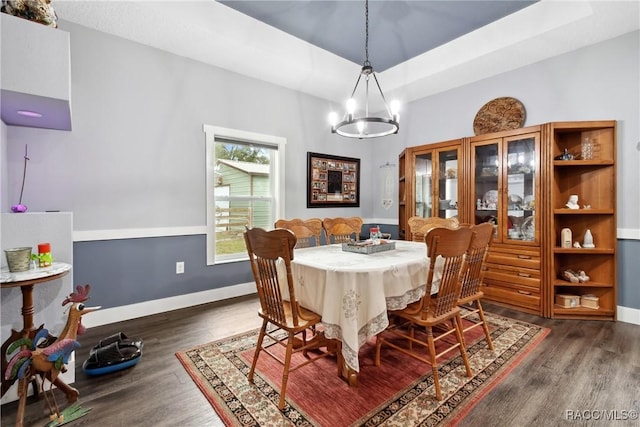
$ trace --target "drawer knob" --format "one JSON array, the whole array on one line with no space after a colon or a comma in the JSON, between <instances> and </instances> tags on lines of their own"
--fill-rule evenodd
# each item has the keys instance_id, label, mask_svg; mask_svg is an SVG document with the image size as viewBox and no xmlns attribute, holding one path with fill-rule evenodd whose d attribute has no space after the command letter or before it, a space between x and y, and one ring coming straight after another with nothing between
<instances>
[{"instance_id":1,"label":"drawer knob","mask_svg":"<svg viewBox=\"0 0 640 427\"><path fill-rule=\"evenodd\" d=\"M518 276L523 277L531 277L531 275L527 273L524 273L520 272L519 271Z\"/></svg>"},{"instance_id":2,"label":"drawer knob","mask_svg":"<svg viewBox=\"0 0 640 427\"><path fill-rule=\"evenodd\" d=\"M520 294L529 295L531 295L531 292L520 290L516 291Z\"/></svg>"},{"instance_id":3,"label":"drawer knob","mask_svg":"<svg viewBox=\"0 0 640 427\"><path fill-rule=\"evenodd\" d=\"M520 259L531 259L531 256L527 255L518 255L517 257Z\"/></svg>"}]
</instances>

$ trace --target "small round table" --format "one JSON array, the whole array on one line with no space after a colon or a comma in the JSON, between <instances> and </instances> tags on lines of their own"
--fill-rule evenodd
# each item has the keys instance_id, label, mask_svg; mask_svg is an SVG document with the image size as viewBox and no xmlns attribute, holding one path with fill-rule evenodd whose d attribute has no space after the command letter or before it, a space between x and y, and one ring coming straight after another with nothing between
<instances>
[{"instance_id":1,"label":"small round table","mask_svg":"<svg viewBox=\"0 0 640 427\"><path fill-rule=\"evenodd\" d=\"M20 287L22 294L22 307L21 311L23 319L23 328L20 332L12 330L11 336L1 345L2 359L1 358L2 376L1 394L3 397L16 380L6 380L4 373L8 364L6 357L6 351L11 343L20 338L25 337L33 338L36 331L33 320L34 311L33 296L33 292L34 286L40 284L52 281L65 276L71 269L71 265L66 263L55 262L49 267L32 269L22 272L11 272L7 269L0 270L0 285L2 289L7 288ZM16 426L22 426L26 404L28 380L30 379L26 378L19 381L19 387L18 394L20 399L19 404Z\"/></svg>"}]
</instances>

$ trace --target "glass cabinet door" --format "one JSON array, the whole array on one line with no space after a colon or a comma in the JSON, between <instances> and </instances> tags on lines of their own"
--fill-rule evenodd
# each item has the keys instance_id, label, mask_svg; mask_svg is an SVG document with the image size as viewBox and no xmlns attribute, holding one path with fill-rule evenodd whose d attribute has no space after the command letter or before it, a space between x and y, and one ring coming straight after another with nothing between
<instances>
[{"instance_id":1,"label":"glass cabinet door","mask_svg":"<svg viewBox=\"0 0 640 427\"><path fill-rule=\"evenodd\" d=\"M438 186L437 190L438 206L437 216L443 218L458 217L458 149L446 150L438 151L437 155L438 167Z\"/></svg>"},{"instance_id":2,"label":"glass cabinet door","mask_svg":"<svg viewBox=\"0 0 640 427\"><path fill-rule=\"evenodd\" d=\"M421 217L433 217L450 218L458 215L458 168L459 148L451 148L447 147L414 153L415 185L415 200L414 215Z\"/></svg>"},{"instance_id":3,"label":"glass cabinet door","mask_svg":"<svg viewBox=\"0 0 640 427\"><path fill-rule=\"evenodd\" d=\"M506 178L504 196L504 202L506 210L507 229L504 237L508 242L517 241L536 241L536 230L535 217L537 186L536 179L537 162L536 157L537 134L519 136L515 139L505 139L506 149Z\"/></svg>"},{"instance_id":4,"label":"glass cabinet door","mask_svg":"<svg viewBox=\"0 0 640 427\"><path fill-rule=\"evenodd\" d=\"M539 186L538 169L539 162L536 156L539 143L539 132L513 137L478 142L473 145L473 189L475 202L474 219L475 223L490 222L494 224L494 238L500 243L514 243L537 242L539 233L536 229L535 216L536 201Z\"/></svg>"},{"instance_id":5,"label":"glass cabinet door","mask_svg":"<svg viewBox=\"0 0 640 427\"><path fill-rule=\"evenodd\" d=\"M432 153L430 150L429 152L415 155L414 159L415 181L415 203L413 215L409 216L432 217L433 205L432 176L434 169L433 164Z\"/></svg>"},{"instance_id":6,"label":"glass cabinet door","mask_svg":"<svg viewBox=\"0 0 640 427\"><path fill-rule=\"evenodd\" d=\"M501 140L496 140L479 143L474 146L474 151L472 159L473 163L473 191L475 203L474 216L475 223L491 222L494 226L494 237L498 239L499 211L500 213L501 201L499 195L499 185L501 170L500 154Z\"/></svg>"}]
</instances>

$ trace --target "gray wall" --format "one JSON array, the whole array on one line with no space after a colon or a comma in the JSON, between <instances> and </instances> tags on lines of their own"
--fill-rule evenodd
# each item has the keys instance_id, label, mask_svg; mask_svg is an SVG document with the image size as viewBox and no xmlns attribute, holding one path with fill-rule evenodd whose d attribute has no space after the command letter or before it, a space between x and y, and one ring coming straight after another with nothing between
<instances>
[{"instance_id":1,"label":"gray wall","mask_svg":"<svg viewBox=\"0 0 640 427\"><path fill-rule=\"evenodd\" d=\"M640 309L640 255L640 240L619 240L617 249L618 251L618 279L619 283L618 294L618 301L619 305L630 308Z\"/></svg>"},{"instance_id":2,"label":"gray wall","mask_svg":"<svg viewBox=\"0 0 640 427\"><path fill-rule=\"evenodd\" d=\"M241 283L252 282L253 278L249 265L245 262L228 263L213 267L207 267L205 250L206 240L205 234L191 236L163 237L85 242L75 242L74 247L74 272L77 283L92 283L92 302L107 308L165 298L192 292L205 291ZM175 260L185 260L185 274L175 275Z\"/></svg>"},{"instance_id":3,"label":"gray wall","mask_svg":"<svg viewBox=\"0 0 640 427\"><path fill-rule=\"evenodd\" d=\"M14 127L6 128L8 195L1 198L4 213L19 196L24 144L29 143L30 162L24 201L31 211L58 210L74 212L74 232L105 232L125 236L129 230L199 227L205 226L204 124L287 137L286 217L361 216L381 224L397 224L397 205L386 211L380 205L379 165L397 162L397 155L404 147L471 135L474 115L485 102L499 96L515 96L527 107L527 125L558 120L620 119L619 148L620 173L619 226L640 231L638 153L634 147L638 139L638 32L416 102L403 109L401 134L367 142L345 140L329 133L326 118L333 106L329 102L62 21L59 28L71 32L73 132ZM93 301L107 308L251 281L247 263L204 266L204 235L164 237L76 242L74 246L75 283L92 283ZM362 159L361 208L306 208L306 156L307 150ZM621 305L640 308L635 296L640 292L621 274ZM186 261L186 274L175 276L175 261ZM620 247L637 251L635 239Z\"/></svg>"}]
</instances>

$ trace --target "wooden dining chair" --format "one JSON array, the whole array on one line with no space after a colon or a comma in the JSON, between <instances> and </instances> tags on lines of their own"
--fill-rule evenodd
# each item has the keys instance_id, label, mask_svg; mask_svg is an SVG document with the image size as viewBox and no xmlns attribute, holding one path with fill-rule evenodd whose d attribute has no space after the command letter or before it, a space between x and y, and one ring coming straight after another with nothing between
<instances>
[{"instance_id":1,"label":"wooden dining chair","mask_svg":"<svg viewBox=\"0 0 640 427\"><path fill-rule=\"evenodd\" d=\"M275 222L275 228L284 228L293 232L297 239L297 242L295 248L303 248L315 246L320 246L322 230L323 230L322 224L322 220L318 218L313 218L304 220L302 219L297 218L289 220L280 219Z\"/></svg>"},{"instance_id":2,"label":"wooden dining chair","mask_svg":"<svg viewBox=\"0 0 640 427\"><path fill-rule=\"evenodd\" d=\"M260 302L259 315L263 320L248 378L252 383L258 358L263 351L268 354L284 366L278 408L284 409L287 381L290 372L326 356L340 353L338 345L310 356L307 351L312 348L317 349L316 343L307 339L307 332L316 333L313 329L321 320L321 316L300 305L296 299L291 268L291 261L294 255L293 249L296 243L296 237L290 230L278 229L267 231L260 228L253 228L243 233ZM292 354L303 352L306 359L295 366L291 366ZM277 344L285 347L284 359L271 351L270 347ZM288 300L284 299L282 288L288 291ZM265 335L269 337L268 344L264 344ZM269 324L275 327L267 330ZM278 334L282 330L287 334ZM284 264L284 270L280 267Z\"/></svg>"},{"instance_id":3,"label":"wooden dining chair","mask_svg":"<svg viewBox=\"0 0 640 427\"><path fill-rule=\"evenodd\" d=\"M430 229L437 227L441 227L454 229L460 226L458 219L455 217L447 218L447 219L436 217L424 217L414 216L408 219L408 224L412 241L420 242L424 242L424 237Z\"/></svg>"},{"instance_id":4,"label":"wooden dining chair","mask_svg":"<svg viewBox=\"0 0 640 427\"><path fill-rule=\"evenodd\" d=\"M462 356L468 378L472 376L462 334L462 323L460 315L460 309L457 305L460 293L460 275L463 270L465 254L471 240L472 232L469 227L450 229L439 227L429 230L425 238L426 248L430 266L427 274L426 291L422 299L401 310L390 311L389 314L394 316L394 322L376 338L376 349L375 364L380 367L382 346L386 345L404 353L420 361L431 364L437 400L443 400L438 373L437 358L457 348ZM434 282L436 262L439 256L442 261L442 274L439 280L439 289L436 295L430 294ZM449 344L441 340L454 332L457 343ZM447 326L441 334L434 337L433 328L440 325ZM448 346L436 353L435 343L439 341ZM423 334L422 329L426 330L426 337L417 338L416 333ZM428 354L419 350L426 348ZM414 350L414 343L419 348ZM400 341L406 341L405 345Z\"/></svg>"},{"instance_id":5,"label":"wooden dining chair","mask_svg":"<svg viewBox=\"0 0 640 427\"><path fill-rule=\"evenodd\" d=\"M335 243L343 243L348 242L352 239L356 241L360 240L360 234L363 223L362 217L353 217L347 218L337 217L335 218L324 218L322 222L328 244Z\"/></svg>"},{"instance_id":6,"label":"wooden dining chair","mask_svg":"<svg viewBox=\"0 0 640 427\"><path fill-rule=\"evenodd\" d=\"M480 289L484 275L484 266L486 258L492 239L494 229L491 223L486 222L470 227L473 233L471 241L465 256L465 266L461 276L461 294L458 301L458 305L465 308L466 312L460 316L470 322L470 326L464 327L463 334L479 326L483 327L487 342L490 350L494 349L487 323L484 314L480 300L483 296L483 292ZM475 322L470 319L474 314L478 315L480 322Z\"/></svg>"}]
</instances>

